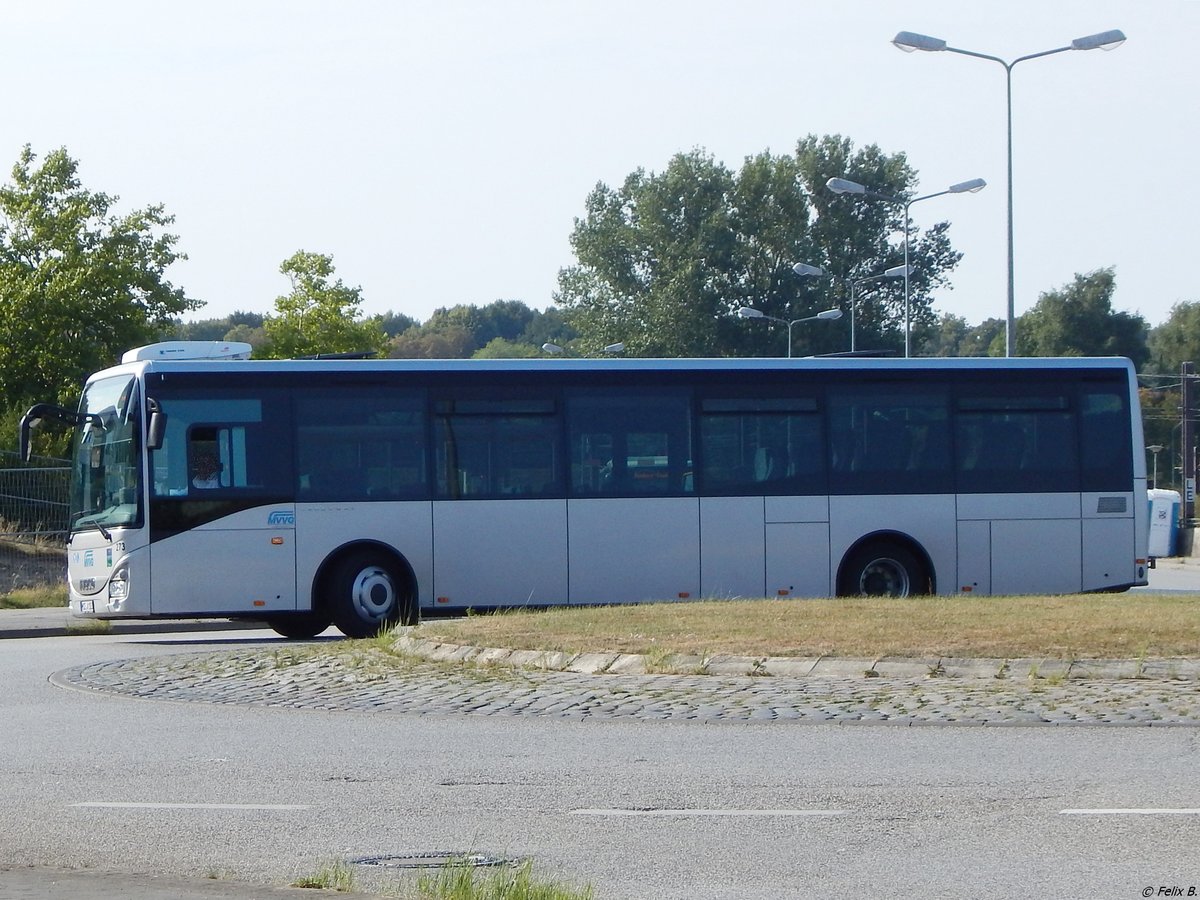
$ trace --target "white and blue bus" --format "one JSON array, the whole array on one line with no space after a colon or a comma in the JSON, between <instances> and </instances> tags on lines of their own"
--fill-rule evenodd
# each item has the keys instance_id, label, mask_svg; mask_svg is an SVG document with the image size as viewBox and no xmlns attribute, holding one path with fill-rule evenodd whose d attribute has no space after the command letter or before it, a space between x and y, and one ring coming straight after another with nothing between
<instances>
[{"instance_id":1,"label":"white and blue bus","mask_svg":"<svg viewBox=\"0 0 1200 900\"><path fill-rule=\"evenodd\" d=\"M21 422L25 447L34 420L56 414L75 425L69 554L70 610L83 617L227 617L259 619L286 637L313 636L332 624L352 637L442 611L712 598L796 598L859 595L1010 594L1116 591L1147 583L1146 473L1134 369L1126 359L665 359L479 361L208 359L208 347L177 343L141 348L87 381L77 413L39 404Z\"/></svg>"}]
</instances>

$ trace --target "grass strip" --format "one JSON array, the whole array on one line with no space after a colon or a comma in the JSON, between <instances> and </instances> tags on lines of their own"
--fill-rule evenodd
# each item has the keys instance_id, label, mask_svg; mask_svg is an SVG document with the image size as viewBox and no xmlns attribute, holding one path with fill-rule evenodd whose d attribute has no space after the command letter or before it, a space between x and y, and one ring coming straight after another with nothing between
<instances>
[{"instance_id":1,"label":"grass strip","mask_svg":"<svg viewBox=\"0 0 1200 900\"><path fill-rule=\"evenodd\" d=\"M1191 595L1139 594L996 597L945 596L904 599L880 598L677 602L620 606L523 610L425 622L417 634L430 639L478 646L571 652L604 651L649 655L672 653L706 656L795 657L838 656L844 657L1037 658L1057 659L1186 657L1200 654L1200 603Z\"/></svg>"}]
</instances>

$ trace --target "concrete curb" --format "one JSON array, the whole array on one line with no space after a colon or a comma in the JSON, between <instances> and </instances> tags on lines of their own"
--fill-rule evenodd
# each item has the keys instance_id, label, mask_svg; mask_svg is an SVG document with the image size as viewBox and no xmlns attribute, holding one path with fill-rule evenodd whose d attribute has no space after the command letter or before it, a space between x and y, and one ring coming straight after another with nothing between
<instances>
[{"instance_id":1,"label":"concrete curb","mask_svg":"<svg viewBox=\"0 0 1200 900\"><path fill-rule=\"evenodd\" d=\"M399 651L434 661L459 662L543 671L558 671L594 675L634 675L657 674L731 676L862 678L938 678L1016 680L1200 680L1200 660L1187 658L1134 660L1120 659L1014 659L906 658L890 657L875 659L832 657L811 658L714 656L708 657L679 655L652 662L644 655L594 651L574 654L564 652L471 647L423 639L412 634L412 629L402 629L393 646Z\"/></svg>"},{"instance_id":2,"label":"concrete curb","mask_svg":"<svg viewBox=\"0 0 1200 900\"><path fill-rule=\"evenodd\" d=\"M149 634L254 629L260 629L265 626L260 622L219 619L166 619L148 620L126 619L107 620L107 629L100 620L77 619L61 608L50 609L8 610L0 611L0 639L101 635Z\"/></svg>"}]
</instances>

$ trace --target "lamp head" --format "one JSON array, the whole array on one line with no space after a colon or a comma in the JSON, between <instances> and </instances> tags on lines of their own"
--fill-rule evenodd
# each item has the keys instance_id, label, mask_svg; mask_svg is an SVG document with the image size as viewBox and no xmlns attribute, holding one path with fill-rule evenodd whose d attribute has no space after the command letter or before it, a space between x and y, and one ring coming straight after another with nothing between
<instances>
[{"instance_id":1,"label":"lamp head","mask_svg":"<svg viewBox=\"0 0 1200 900\"><path fill-rule=\"evenodd\" d=\"M959 193L968 192L975 193L983 189L986 185L986 181L981 178L978 178L953 185L948 188L949 193Z\"/></svg>"},{"instance_id":2,"label":"lamp head","mask_svg":"<svg viewBox=\"0 0 1200 900\"><path fill-rule=\"evenodd\" d=\"M825 273L822 267L801 263L797 263L792 266L793 272L798 276L823 276Z\"/></svg>"},{"instance_id":3,"label":"lamp head","mask_svg":"<svg viewBox=\"0 0 1200 900\"><path fill-rule=\"evenodd\" d=\"M604 346L601 351L605 353L616 354L624 351L624 342L617 342Z\"/></svg>"},{"instance_id":4,"label":"lamp head","mask_svg":"<svg viewBox=\"0 0 1200 900\"><path fill-rule=\"evenodd\" d=\"M833 320L840 319L843 314L841 309L835 308L821 311L816 314L815 318L822 320Z\"/></svg>"},{"instance_id":5,"label":"lamp head","mask_svg":"<svg viewBox=\"0 0 1200 900\"><path fill-rule=\"evenodd\" d=\"M756 309L748 307L742 307L737 310L736 315L740 318L747 319L764 317L764 313Z\"/></svg>"},{"instance_id":6,"label":"lamp head","mask_svg":"<svg viewBox=\"0 0 1200 900\"><path fill-rule=\"evenodd\" d=\"M885 277L892 278L904 277L912 274L914 268L910 265L900 265L886 269L883 273Z\"/></svg>"},{"instance_id":7,"label":"lamp head","mask_svg":"<svg viewBox=\"0 0 1200 900\"><path fill-rule=\"evenodd\" d=\"M552 354L561 354L565 351L563 347L554 343L546 342L541 347L542 351Z\"/></svg>"},{"instance_id":8,"label":"lamp head","mask_svg":"<svg viewBox=\"0 0 1200 900\"><path fill-rule=\"evenodd\" d=\"M828 189L837 194L851 193L854 194L862 194L866 193L866 187L858 183L841 178L833 177L828 180L826 185Z\"/></svg>"},{"instance_id":9,"label":"lamp head","mask_svg":"<svg viewBox=\"0 0 1200 900\"><path fill-rule=\"evenodd\" d=\"M892 42L897 48L906 52L911 52L918 50L933 52L945 50L947 46L947 41L916 33L901 31L894 37Z\"/></svg>"},{"instance_id":10,"label":"lamp head","mask_svg":"<svg viewBox=\"0 0 1200 900\"><path fill-rule=\"evenodd\" d=\"M1098 48L1107 51L1115 49L1125 42L1126 37L1122 31L1117 30L1108 31L1074 39L1071 44L1071 49L1078 50L1089 50Z\"/></svg>"}]
</instances>

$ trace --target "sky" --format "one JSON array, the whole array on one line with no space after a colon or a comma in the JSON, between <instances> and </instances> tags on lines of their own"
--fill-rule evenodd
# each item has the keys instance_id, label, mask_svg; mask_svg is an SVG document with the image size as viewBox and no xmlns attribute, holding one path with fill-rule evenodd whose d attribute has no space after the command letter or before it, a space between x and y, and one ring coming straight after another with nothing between
<instances>
[{"instance_id":1,"label":"sky","mask_svg":"<svg viewBox=\"0 0 1200 900\"><path fill-rule=\"evenodd\" d=\"M1083 273L1110 266L1117 272L1114 306L1160 324L1179 301L1200 300L1197 278L1183 262L1198 250L1200 117L1195 96L1200 80L1200 0L905 0L383 0L213 0L165 3L160 0L1 0L7 89L0 124L0 164L5 178L26 143L40 156L61 146L79 162L83 186L119 197L117 213L162 203L187 258L168 270L171 282L206 304L188 318L219 318L237 310L268 312L290 286L278 266L298 250L332 255L338 279L362 289L362 313L401 312L423 321L438 307L514 299L540 309L552 304L559 269L574 263L568 236L597 182L617 186L636 168L661 172L674 154L701 148L733 170L757 152L788 153L806 135L836 134L907 157L925 194L977 177L989 182L983 192L934 198L911 207L916 228L948 219L951 242L965 255L934 307L974 322L1004 316L1007 301L1005 72L1000 64L950 53L900 52L890 41L902 29L946 39L950 46L1009 59L1069 45L1073 38L1119 28L1129 40L1115 51L1072 51L1023 62L1012 69L1016 313Z\"/></svg>"}]
</instances>

